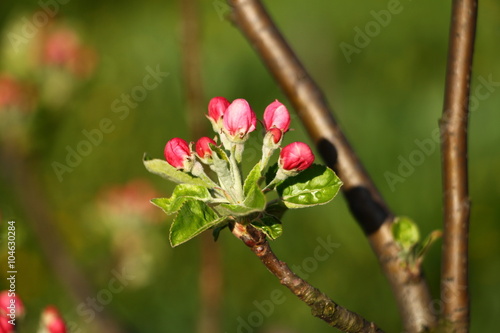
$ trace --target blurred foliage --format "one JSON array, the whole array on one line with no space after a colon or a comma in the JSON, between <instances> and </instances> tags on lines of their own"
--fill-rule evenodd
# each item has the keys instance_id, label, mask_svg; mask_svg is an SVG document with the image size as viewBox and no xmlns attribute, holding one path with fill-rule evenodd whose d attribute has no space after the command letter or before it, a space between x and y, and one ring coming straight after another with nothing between
<instances>
[{"instance_id":1,"label":"blurred foliage","mask_svg":"<svg viewBox=\"0 0 500 333\"><path fill-rule=\"evenodd\" d=\"M176 135L189 139L186 119L181 60L180 8L178 1L150 1L118 4L110 1L72 1L60 6L58 19L77 31L82 41L96 50L98 61L93 75L78 85L56 115L57 127L41 126L29 142L39 159L36 169L40 174L50 208L74 258L87 274L96 291L105 288L110 278L113 257L112 238L96 231L98 198L104 189L139 178L149 181L163 197L172 192L172 185L146 172L141 161L144 152L160 158L165 142ZM388 202L397 214L409 216L418 223L422 235L441 228L442 214L439 146L434 140L434 149L403 181L389 186L385 172L397 173L402 160L409 161L413 152L420 149L415 140L431 139L441 114L450 14L450 2L422 1L401 1L401 9L348 63L339 46L342 42L354 44L355 27L362 29L375 18L371 12L386 9L388 2L290 1L267 1L268 8L306 66L323 89L347 135ZM500 238L499 178L500 158L497 147L499 142L500 68L498 60L500 29L500 4L494 0L484 0L480 6L471 94L477 97L470 124L470 189L472 204L470 239L470 289L472 297L472 332L493 332L495 325L491 315L500 311ZM284 235L273 243L276 253L291 265L307 265L321 241L327 238L339 245L326 260L304 271L312 284L320 288L336 301L374 321L388 332L401 332L400 322L392 294L360 229L349 213L341 197L331 204L304 211L295 211L284 217ZM135 332L194 332L198 315L199 241L194 241L172 250L168 243L168 218L163 216L163 224L146 224L140 236L151 237L147 277L141 276L141 283L117 293L105 308ZM201 4L203 84L207 104L211 97L221 95L229 99L246 98L260 118L266 105L276 98L290 105L242 35L220 14L227 9L222 1L206 1ZM286 301L275 306L272 312L254 332L268 332L277 327L295 332L331 332L330 327L309 315L309 309L282 287L236 238L224 232L218 241L223 257L224 281L223 330L234 333L242 320L247 321L257 309L254 302L268 301L273 290L282 290ZM25 302L27 315L18 332L34 332L40 311L47 304L57 305L66 319L84 325L83 319L42 256L18 199L14 195L6 174L0 178L0 207L2 222L14 219L17 223L18 292ZM105 117L111 120L113 127L82 161L59 181L52 162L65 163L68 146L74 149L85 137L82 131L96 129ZM0 27L4 35L2 54L10 53L7 33L24 18L30 20L40 7L33 0L0 3ZM114 107L126 105L120 98L142 84L148 69L158 67L169 74L127 113L113 112ZM423 265L439 310L440 246L433 246ZM287 141L309 141L296 116ZM0 70L16 76L16 69L2 56ZM4 267L6 249L2 246L0 258ZM6 235L2 225L2 245ZM482 88L488 80L495 83Z\"/></svg>"}]
</instances>

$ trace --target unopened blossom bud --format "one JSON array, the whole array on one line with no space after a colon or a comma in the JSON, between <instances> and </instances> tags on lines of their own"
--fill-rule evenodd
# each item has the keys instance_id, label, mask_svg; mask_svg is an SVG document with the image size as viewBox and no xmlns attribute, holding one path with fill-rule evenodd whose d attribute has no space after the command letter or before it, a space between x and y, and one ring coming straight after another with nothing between
<instances>
[{"instance_id":1,"label":"unopened blossom bud","mask_svg":"<svg viewBox=\"0 0 500 333\"><path fill-rule=\"evenodd\" d=\"M286 146L281 150L279 160L279 168L292 173L297 173L306 169L310 167L314 161L315 157L313 153L308 145L302 142L295 142Z\"/></svg>"},{"instance_id":2,"label":"unopened blossom bud","mask_svg":"<svg viewBox=\"0 0 500 333\"><path fill-rule=\"evenodd\" d=\"M5 316L6 315L2 315L1 317L0 315L0 333L13 333L15 328L15 326L10 323L9 322L10 318Z\"/></svg>"},{"instance_id":3,"label":"unopened blossom bud","mask_svg":"<svg viewBox=\"0 0 500 333\"><path fill-rule=\"evenodd\" d=\"M222 128L223 121L223 117L226 111L230 104L230 103L226 98L222 97L215 97L210 100L208 107L208 114L207 116L210 121L215 132L219 133Z\"/></svg>"},{"instance_id":4,"label":"unopened blossom bud","mask_svg":"<svg viewBox=\"0 0 500 333\"><path fill-rule=\"evenodd\" d=\"M193 153L190 147L186 141L180 138L174 138L167 142L164 150L164 154L167 162L174 167L182 170L187 172L191 171L193 163Z\"/></svg>"},{"instance_id":5,"label":"unopened blossom bud","mask_svg":"<svg viewBox=\"0 0 500 333\"><path fill-rule=\"evenodd\" d=\"M196 142L195 149L198 156L205 164L211 160L213 151L210 147L210 144L216 145L216 142L212 139L208 137L202 137Z\"/></svg>"},{"instance_id":6,"label":"unopened blossom bud","mask_svg":"<svg viewBox=\"0 0 500 333\"><path fill-rule=\"evenodd\" d=\"M65 323L58 311L54 306L47 306L44 310L42 314L41 323L42 328L44 331L42 332L53 333L66 333L67 331Z\"/></svg>"},{"instance_id":7,"label":"unopened blossom bud","mask_svg":"<svg viewBox=\"0 0 500 333\"><path fill-rule=\"evenodd\" d=\"M273 128L278 128L284 133L289 130L290 122L290 116L288 111L286 107L276 99L275 101L268 105L264 112L264 124L267 132L268 131Z\"/></svg>"},{"instance_id":8,"label":"unopened blossom bud","mask_svg":"<svg viewBox=\"0 0 500 333\"><path fill-rule=\"evenodd\" d=\"M15 315L16 318L19 318L23 316L25 312L24 305L20 298L12 292L5 290L0 293L0 315L11 315L9 314Z\"/></svg>"},{"instance_id":9,"label":"unopened blossom bud","mask_svg":"<svg viewBox=\"0 0 500 333\"><path fill-rule=\"evenodd\" d=\"M225 113L223 119L223 128L224 132L230 141L237 143L243 142L247 140L248 134L256 129L256 116L247 101L243 99L236 99L230 104Z\"/></svg>"}]
</instances>

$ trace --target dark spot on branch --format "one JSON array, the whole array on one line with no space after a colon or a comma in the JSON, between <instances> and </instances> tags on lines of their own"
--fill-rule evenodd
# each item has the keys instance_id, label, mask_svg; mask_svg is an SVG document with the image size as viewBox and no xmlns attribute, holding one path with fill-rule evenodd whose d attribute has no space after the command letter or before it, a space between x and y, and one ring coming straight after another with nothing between
<instances>
[{"instance_id":1,"label":"dark spot on branch","mask_svg":"<svg viewBox=\"0 0 500 333\"><path fill-rule=\"evenodd\" d=\"M326 139L320 139L317 144L317 148L326 164L331 168L335 170L335 166L337 162L338 156L337 150L333 144L329 141Z\"/></svg>"},{"instance_id":2,"label":"dark spot on branch","mask_svg":"<svg viewBox=\"0 0 500 333\"><path fill-rule=\"evenodd\" d=\"M348 202L350 210L355 217L366 234L370 235L372 233L378 230L380 227L388 217L388 213L381 204L375 201L368 189L360 186L356 186L344 192L346 198Z\"/></svg>"}]
</instances>

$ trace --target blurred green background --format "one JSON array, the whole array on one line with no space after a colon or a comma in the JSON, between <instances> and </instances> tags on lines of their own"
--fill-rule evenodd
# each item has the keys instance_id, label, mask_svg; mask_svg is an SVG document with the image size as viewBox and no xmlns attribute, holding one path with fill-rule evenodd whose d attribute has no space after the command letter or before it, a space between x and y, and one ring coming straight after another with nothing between
<instances>
[{"instance_id":1,"label":"blurred green background","mask_svg":"<svg viewBox=\"0 0 500 333\"><path fill-rule=\"evenodd\" d=\"M182 63L181 2L151 0L142 2L72 1L60 6L57 21L77 31L82 42L95 50L97 61L91 76L76 80L69 100L48 111L46 102L31 119L25 144L35 178L40 180L44 205L61 234L71 257L96 293L108 287L118 252L135 264L135 281L114 294L104 310L131 332L196 332L200 305L199 288L200 238L173 249L168 245L169 216L159 216L160 223L150 223L149 218L124 214L110 217L99 208L104 189L140 178L151 183L161 196L168 196L174 186L146 171L141 162L144 152L161 159L165 142L173 137L197 140L189 134ZM401 1L398 13L347 62L339 45L344 42L355 46L355 27L362 29L375 18L371 12L387 9L388 1L275 1L265 2L282 31L324 91L346 133L385 198L396 214L410 216L419 224L423 236L441 227L442 216L440 159L437 145L402 182L391 185L386 180L387 172L397 173L402 159L408 160L413 152L421 150L415 141L432 140L442 108L450 8L449 1ZM470 288L472 300L472 332L492 332L496 326L493 315L500 312L500 209L498 204L500 184L498 144L500 140L500 68L499 64L500 4L493 0L480 2L471 94L477 97L470 124L470 190L472 205L470 240ZM308 280L339 303L371 319L388 332L402 332L396 304L367 241L348 210L341 195L333 203L316 208L289 212L284 219L284 235L272 244L279 257L292 265L300 265L314 254L319 238L339 244L333 253L310 271ZM218 241L223 270L221 332L329 332L333 329L310 315L309 309L281 286L236 238L224 231ZM204 102L198 116L203 118L210 97L246 98L260 118L266 105L277 98L292 108L242 35L224 16L229 10L223 1L200 1L201 61ZM18 293L25 302L27 312L18 332L35 332L41 308L54 303L68 322L73 322L85 332L93 331L49 265L50 259L44 258L27 213L28 206L17 194L21 185L5 172L0 179L0 211L2 221L16 220L17 232ZM41 6L32 0L0 3L0 28L3 32L1 72L35 80L22 69L24 59L10 55L8 33L25 18L30 19ZM65 163L68 145L74 149L85 137L82 131L96 129L104 118L110 119L114 127L71 172L64 173L60 182L53 168L53 162ZM113 102L142 83L149 67L169 74L124 116L113 111ZM424 264L437 311L439 306L440 241L431 250ZM284 299L266 314L255 314L275 290L283 291ZM296 116L285 143L299 140L310 142ZM137 249L127 252L128 238L114 237L123 228L136 235ZM6 248L2 246L0 267L6 267ZM5 240L6 224L2 222L2 244ZM253 323L259 323L243 329L240 322ZM2 290L4 283L5 268L1 270ZM65 84L53 87L64 90Z\"/></svg>"}]
</instances>

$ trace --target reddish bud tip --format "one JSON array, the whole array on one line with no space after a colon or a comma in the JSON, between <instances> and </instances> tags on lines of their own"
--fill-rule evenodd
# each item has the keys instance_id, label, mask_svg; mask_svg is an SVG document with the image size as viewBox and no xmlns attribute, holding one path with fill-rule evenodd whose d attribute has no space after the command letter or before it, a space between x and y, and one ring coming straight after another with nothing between
<instances>
[{"instance_id":1,"label":"reddish bud tip","mask_svg":"<svg viewBox=\"0 0 500 333\"><path fill-rule=\"evenodd\" d=\"M280 152L279 165L282 169L289 171L301 171L306 169L311 166L314 161L315 157L313 153L308 145L302 142L294 142L284 147Z\"/></svg>"},{"instance_id":2,"label":"reddish bud tip","mask_svg":"<svg viewBox=\"0 0 500 333\"><path fill-rule=\"evenodd\" d=\"M270 134L275 145L278 145L281 140L283 136L283 131L275 127L271 128L268 131Z\"/></svg>"},{"instance_id":3,"label":"reddish bud tip","mask_svg":"<svg viewBox=\"0 0 500 333\"><path fill-rule=\"evenodd\" d=\"M180 138L174 138L167 142L164 151L165 159L169 164L178 169L190 170L192 163L192 152L187 142Z\"/></svg>"}]
</instances>

